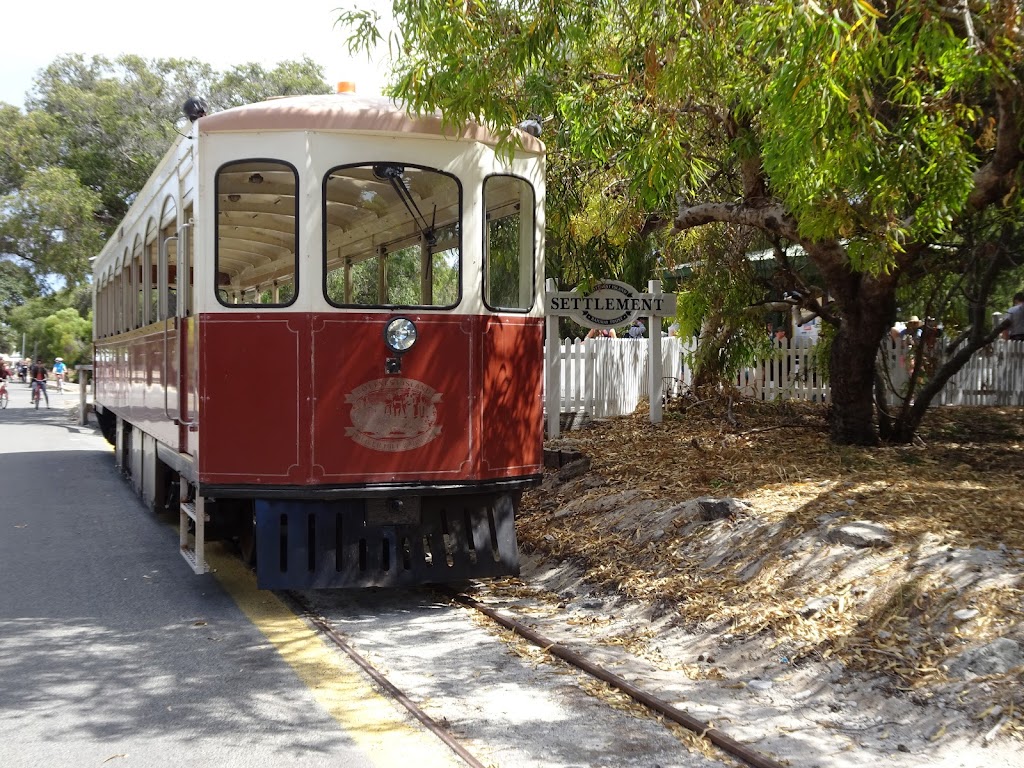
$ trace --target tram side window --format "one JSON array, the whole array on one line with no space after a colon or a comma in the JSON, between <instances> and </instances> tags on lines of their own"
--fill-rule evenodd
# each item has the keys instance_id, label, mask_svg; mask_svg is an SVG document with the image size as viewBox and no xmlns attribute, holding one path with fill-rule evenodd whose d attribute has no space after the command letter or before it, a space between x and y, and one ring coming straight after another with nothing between
<instances>
[{"instance_id":1,"label":"tram side window","mask_svg":"<svg viewBox=\"0 0 1024 768\"><path fill-rule=\"evenodd\" d=\"M485 180L483 189L486 220L484 267L484 295L486 304L490 309L527 310L533 305L534 269L534 198L532 186L524 179L507 175L493 175Z\"/></svg>"},{"instance_id":2,"label":"tram side window","mask_svg":"<svg viewBox=\"0 0 1024 768\"><path fill-rule=\"evenodd\" d=\"M285 306L295 301L298 260L298 174L292 165L275 160L253 159L226 164L219 169L216 177L217 222L216 273L217 297L219 302L230 307Z\"/></svg>"},{"instance_id":3,"label":"tram side window","mask_svg":"<svg viewBox=\"0 0 1024 768\"><path fill-rule=\"evenodd\" d=\"M163 320L176 316L177 308L177 250L178 242L176 236L176 223L172 222L166 225L161 233L161 240L165 243L166 255L167 287L166 305L163 315L158 319ZM159 286L157 292L157 299L159 302Z\"/></svg>"},{"instance_id":4,"label":"tram side window","mask_svg":"<svg viewBox=\"0 0 1024 768\"><path fill-rule=\"evenodd\" d=\"M325 298L334 306L414 306L453 307L459 302L461 286L461 188L454 176L432 169L395 163L382 162L333 168L325 177L323 202Z\"/></svg>"},{"instance_id":5,"label":"tram side window","mask_svg":"<svg viewBox=\"0 0 1024 768\"><path fill-rule=\"evenodd\" d=\"M138 329L145 325L144 311L146 304L146 298L144 288L142 250L141 239L138 239L133 254L132 272L133 288L133 326Z\"/></svg>"},{"instance_id":6,"label":"tram side window","mask_svg":"<svg viewBox=\"0 0 1024 768\"><path fill-rule=\"evenodd\" d=\"M145 245L144 285L148 291L148 297L145 308L145 325L154 322L158 319L157 256L157 241L153 239Z\"/></svg>"}]
</instances>

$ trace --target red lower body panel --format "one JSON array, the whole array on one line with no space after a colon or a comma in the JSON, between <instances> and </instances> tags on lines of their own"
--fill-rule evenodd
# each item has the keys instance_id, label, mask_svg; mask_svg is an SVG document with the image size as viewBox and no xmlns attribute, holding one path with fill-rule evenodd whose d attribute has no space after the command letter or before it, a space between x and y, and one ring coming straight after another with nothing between
<instances>
[{"instance_id":1,"label":"red lower body panel","mask_svg":"<svg viewBox=\"0 0 1024 768\"><path fill-rule=\"evenodd\" d=\"M384 345L383 328L391 313L319 314L249 312L201 315L198 322L199 480L205 485L344 486L380 483L442 484L478 482L536 476L542 468L542 321L522 317L407 314L418 326L418 342L399 359L400 372L389 373L388 360L399 358Z\"/></svg>"}]
</instances>

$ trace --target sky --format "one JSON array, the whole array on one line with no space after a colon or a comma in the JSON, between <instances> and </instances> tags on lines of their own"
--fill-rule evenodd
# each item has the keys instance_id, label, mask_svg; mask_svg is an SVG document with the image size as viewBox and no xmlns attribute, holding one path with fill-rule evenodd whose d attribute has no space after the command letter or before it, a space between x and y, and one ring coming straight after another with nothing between
<instances>
[{"instance_id":1,"label":"sky","mask_svg":"<svg viewBox=\"0 0 1024 768\"><path fill-rule=\"evenodd\" d=\"M355 81L358 94L380 93L386 72L386 47L369 62L365 53L350 57L344 44L349 31L333 25L341 10L355 7L376 10L389 23L391 16L391 0L292 0L288 2L205 0L193 3L156 5L137 0L23 0L5 3L1 16L5 42L0 47L0 101L21 107L37 73L62 54L102 55L112 59L126 52L148 58L198 58L222 72L236 64L256 62L268 69L284 60L299 60L305 55L323 67L327 83Z\"/></svg>"}]
</instances>

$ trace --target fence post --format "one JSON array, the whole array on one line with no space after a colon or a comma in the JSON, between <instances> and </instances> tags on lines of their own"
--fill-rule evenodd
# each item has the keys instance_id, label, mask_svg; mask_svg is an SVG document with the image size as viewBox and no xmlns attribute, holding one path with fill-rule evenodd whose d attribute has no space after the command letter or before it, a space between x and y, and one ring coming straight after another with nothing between
<instances>
[{"instance_id":1,"label":"fence post","mask_svg":"<svg viewBox=\"0 0 1024 768\"><path fill-rule=\"evenodd\" d=\"M76 370L78 373L79 395L79 414L78 425L85 425L87 422L88 413L87 396L87 389L89 381L89 374L92 370L92 365L76 365Z\"/></svg>"},{"instance_id":2,"label":"fence post","mask_svg":"<svg viewBox=\"0 0 1024 768\"><path fill-rule=\"evenodd\" d=\"M652 424L660 423L662 419L662 383L663 375L661 345L661 319L653 313L648 318L648 364L649 380L648 385L650 420ZM653 296L660 296L662 292L660 280L650 280L648 284L648 292Z\"/></svg>"},{"instance_id":3,"label":"fence post","mask_svg":"<svg viewBox=\"0 0 1024 768\"><path fill-rule=\"evenodd\" d=\"M558 316L551 314L546 314L546 329L546 383L547 435L549 439L559 438L560 432L560 417L561 385L560 366L559 362L560 342L558 335ZM547 278L546 283L547 292L556 292L557 284L554 278Z\"/></svg>"}]
</instances>

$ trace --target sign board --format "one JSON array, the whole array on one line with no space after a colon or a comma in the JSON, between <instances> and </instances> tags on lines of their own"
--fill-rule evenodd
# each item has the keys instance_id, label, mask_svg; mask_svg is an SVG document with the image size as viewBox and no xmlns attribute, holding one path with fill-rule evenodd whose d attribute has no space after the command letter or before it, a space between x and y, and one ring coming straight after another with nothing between
<instances>
[{"instance_id":1,"label":"sign board","mask_svg":"<svg viewBox=\"0 0 1024 768\"><path fill-rule=\"evenodd\" d=\"M662 383L661 324L654 319L676 315L677 295L662 293L660 281L653 280L648 283L648 293L640 293L628 284L613 280L602 280L592 285L589 293L583 294L579 289L568 292L554 290L557 283L549 278L546 283L545 303L546 325L546 402L548 425L547 434L550 439L559 437L560 377L558 317L567 315L584 327L606 329L629 324L640 315L650 318L647 343L648 355L648 385L651 423L660 423L662 414L661 391ZM616 339L607 339L603 341L615 343Z\"/></svg>"},{"instance_id":2,"label":"sign board","mask_svg":"<svg viewBox=\"0 0 1024 768\"><path fill-rule=\"evenodd\" d=\"M579 289L569 292L546 292L546 315L568 316L584 327L604 329L627 325L639 316L656 317L674 316L676 312L676 294L638 293L631 285L613 280L603 280L591 286L590 294L582 294Z\"/></svg>"}]
</instances>

